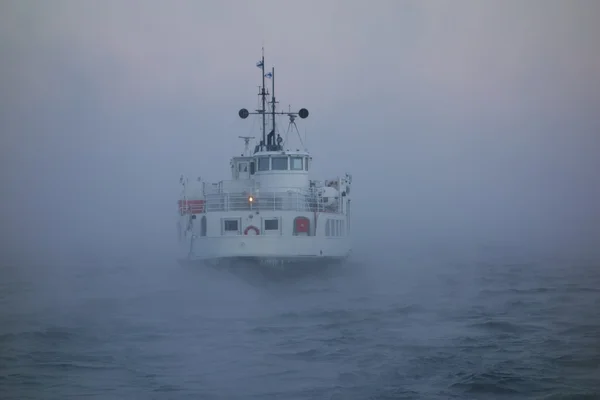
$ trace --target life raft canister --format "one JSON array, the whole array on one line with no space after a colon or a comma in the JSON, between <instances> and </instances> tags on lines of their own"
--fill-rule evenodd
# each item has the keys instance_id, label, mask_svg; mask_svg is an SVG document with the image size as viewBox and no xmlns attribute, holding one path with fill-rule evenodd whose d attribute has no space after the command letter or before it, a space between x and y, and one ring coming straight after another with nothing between
<instances>
[{"instance_id":1,"label":"life raft canister","mask_svg":"<svg viewBox=\"0 0 600 400\"><path fill-rule=\"evenodd\" d=\"M257 235L261 234L260 233L258 228L252 225L249 225L244 231L244 235L248 235L249 230L254 230L256 234Z\"/></svg>"}]
</instances>

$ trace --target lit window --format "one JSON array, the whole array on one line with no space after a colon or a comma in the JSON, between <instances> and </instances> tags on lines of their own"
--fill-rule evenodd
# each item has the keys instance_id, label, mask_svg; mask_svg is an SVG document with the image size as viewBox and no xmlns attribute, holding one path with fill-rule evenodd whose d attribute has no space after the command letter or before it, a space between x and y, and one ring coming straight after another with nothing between
<instances>
[{"instance_id":1,"label":"lit window","mask_svg":"<svg viewBox=\"0 0 600 400\"><path fill-rule=\"evenodd\" d=\"M272 170L287 170L288 168L288 158L286 157L272 157Z\"/></svg>"}]
</instances>

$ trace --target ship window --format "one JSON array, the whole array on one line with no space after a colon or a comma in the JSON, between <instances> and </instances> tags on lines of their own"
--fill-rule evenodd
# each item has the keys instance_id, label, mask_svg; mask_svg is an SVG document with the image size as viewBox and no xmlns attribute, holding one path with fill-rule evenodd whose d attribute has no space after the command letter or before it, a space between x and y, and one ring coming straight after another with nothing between
<instances>
[{"instance_id":1,"label":"ship window","mask_svg":"<svg viewBox=\"0 0 600 400\"><path fill-rule=\"evenodd\" d=\"M291 160L291 169L294 170L303 170L303 158L301 157L291 157L290 162Z\"/></svg>"},{"instance_id":2,"label":"ship window","mask_svg":"<svg viewBox=\"0 0 600 400\"><path fill-rule=\"evenodd\" d=\"M251 162L250 163L250 173L252 176L255 172L255 162L253 161Z\"/></svg>"},{"instance_id":3,"label":"ship window","mask_svg":"<svg viewBox=\"0 0 600 400\"><path fill-rule=\"evenodd\" d=\"M246 162L239 162L238 165L238 171L241 172L248 172L248 163Z\"/></svg>"},{"instance_id":4,"label":"ship window","mask_svg":"<svg viewBox=\"0 0 600 400\"><path fill-rule=\"evenodd\" d=\"M307 172L308 170L308 157L305 157L304 160L304 164L305 164L304 168Z\"/></svg>"},{"instance_id":5,"label":"ship window","mask_svg":"<svg viewBox=\"0 0 600 400\"><path fill-rule=\"evenodd\" d=\"M288 157L272 157L272 170L287 170L288 168Z\"/></svg>"},{"instance_id":6,"label":"ship window","mask_svg":"<svg viewBox=\"0 0 600 400\"><path fill-rule=\"evenodd\" d=\"M207 234L207 225L206 216L203 216L201 220L201 224L200 235L202 236L206 236Z\"/></svg>"},{"instance_id":7,"label":"ship window","mask_svg":"<svg viewBox=\"0 0 600 400\"><path fill-rule=\"evenodd\" d=\"M261 171L268 171L269 169L269 157L259 157L258 160L258 170Z\"/></svg>"},{"instance_id":8,"label":"ship window","mask_svg":"<svg viewBox=\"0 0 600 400\"><path fill-rule=\"evenodd\" d=\"M270 230L277 230L279 229L278 222L279 222L277 218L272 218L274 219L266 219L264 222L264 229L265 231Z\"/></svg>"},{"instance_id":9,"label":"ship window","mask_svg":"<svg viewBox=\"0 0 600 400\"><path fill-rule=\"evenodd\" d=\"M325 231L325 236L331 236L331 220L328 219L326 222Z\"/></svg>"},{"instance_id":10,"label":"ship window","mask_svg":"<svg viewBox=\"0 0 600 400\"><path fill-rule=\"evenodd\" d=\"M236 219L234 220L225 220L224 223L224 229L226 232L237 231L238 231L238 220Z\"/></svg>"}]
</instances>

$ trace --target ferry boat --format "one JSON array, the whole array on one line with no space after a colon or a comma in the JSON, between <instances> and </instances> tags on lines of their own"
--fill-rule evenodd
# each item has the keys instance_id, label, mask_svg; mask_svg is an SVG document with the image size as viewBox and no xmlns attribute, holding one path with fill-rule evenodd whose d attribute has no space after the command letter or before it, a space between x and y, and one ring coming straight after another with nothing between
<instances>
[{"instance_id":1,"label":"ferry boat","mask_svg":"<svg viewBox=\"0 0 600 400\"><path fill-rule=\"evenodd\" d=\"M351 252L351 173L319 181L311 179L312 156L307 149L291 147L278 130L275 116L288 116L287 134L296 133L302 146L302 140L295 118L306 119L310 113L303 107L296 112L276 111L275 84L275 70L265 73L264 49L262 59L255 65L261 69L262 81L259 91L261 108L252 113L245 108L239 110L238 116L244 120L253 114L262 120L262 138L250 149L251 136L239 136L245 143L245 152L230 159L231 179L213 183L204 181L200 178L190 180L182 175L180 181L182 188L178 205L178 217L177 228L181 254L180 262L220 263L241 260L268 263L294 263L312 261L328 262L345 260ZM265 86L265 79L271 80L271 94Z\"/></svg>"}]
</instances>

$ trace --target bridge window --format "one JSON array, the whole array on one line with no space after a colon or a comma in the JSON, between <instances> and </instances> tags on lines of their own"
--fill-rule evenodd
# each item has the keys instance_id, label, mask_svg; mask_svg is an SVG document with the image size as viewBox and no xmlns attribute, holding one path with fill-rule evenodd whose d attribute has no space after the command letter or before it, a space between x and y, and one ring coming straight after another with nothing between
<instances>
[{"instance_id":1,"label":"bridge window","mask_svg":"<svg viewBox=\"0 0 600 400\"><path fill-rule=\"evenodd\" d=\"M268 171L269 169L269 157L259 157L258 160L258 170L261 171Z\"/></svg>"},{"instance_id":2,"label":"bridge window","mask_svg":"<svg viewBox=\"0 0 600 400\"><path fill-rule=\"evenodd\" d=\"M252 176L255 172L255 163L256 162L252 161L250 163L250 173Z\"/></svg>"},{"instance_id":3,"label":"bridge window","mask_svg":"<svg viewBox=\"0 0 600 400\"><path fill-rule=\"evenodd\" d=\"M291 160L291 169L294 170L303 170L303 158L301 157L291 157L290 162Z\"/></svg>"},{"instance_id":4,"label":"bridge window","mask_svg":"<svg viewBox=\"0 0 600 400\"><path fill-rule=\"evenodd\" d=\"M309 161L308 157L305 157L304 160L304 164L305 164L304 168L307 172L308 170L308 159Z\"/></svg>"},{"instance_id":5,"label":"bridge window","mask_svg":"<svg viewBox=\"0 0 600 400\"><path fill-rule=\"evenodd\" d=\"M288 157L272 157L272 170L287 170L288 168Z\"/></svg>"}]
</instances>

